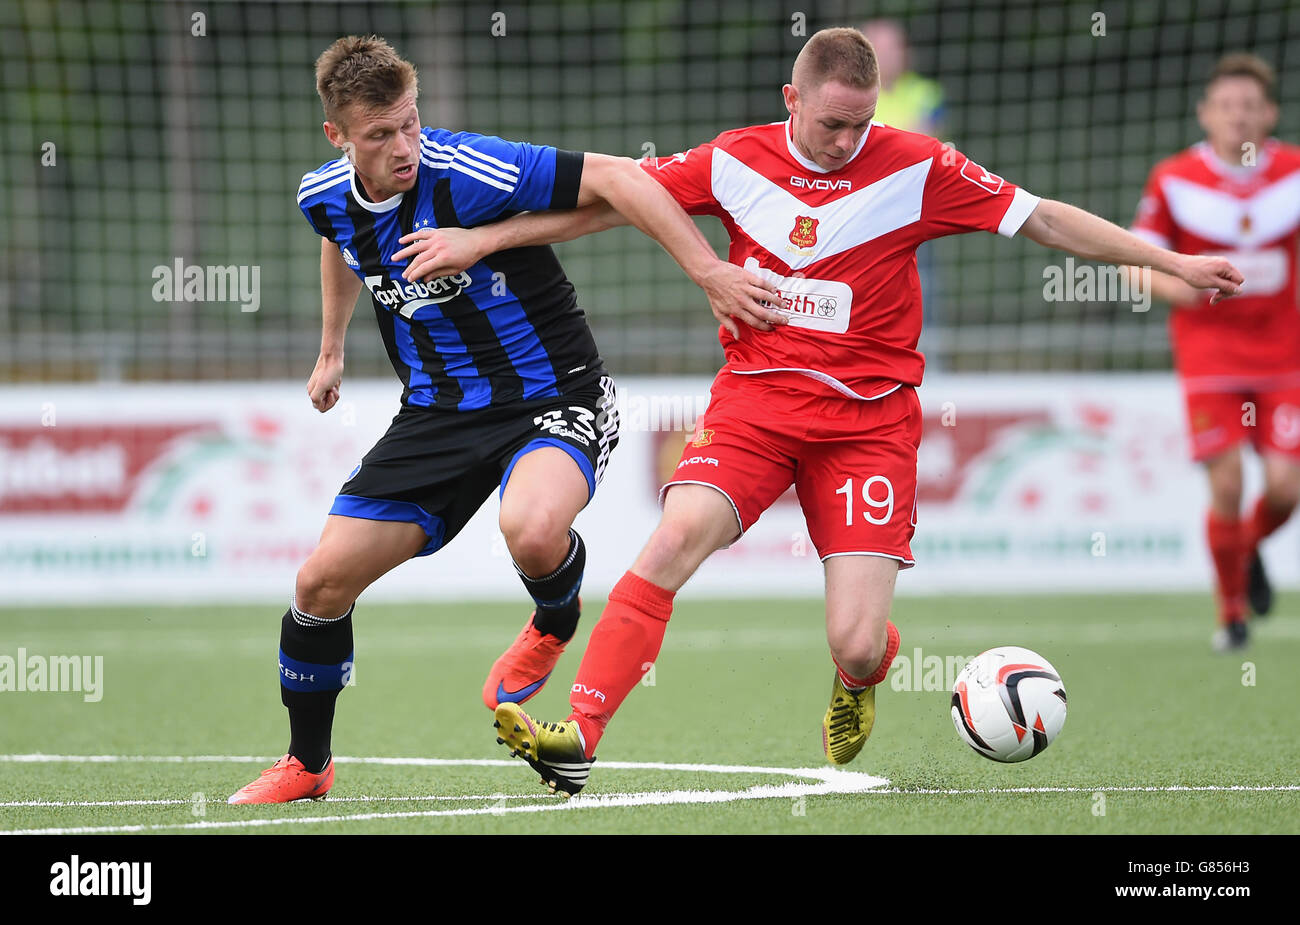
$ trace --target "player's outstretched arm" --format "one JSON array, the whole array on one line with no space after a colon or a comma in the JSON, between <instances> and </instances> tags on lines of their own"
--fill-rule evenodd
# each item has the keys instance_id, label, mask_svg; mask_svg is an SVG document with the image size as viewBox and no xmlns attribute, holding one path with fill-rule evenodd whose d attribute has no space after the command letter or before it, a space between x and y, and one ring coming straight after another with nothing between
<instances>
[{"instance_id":1,"label":"player's outstretched arm","mask_svg":"<svg viewBox=\"0 0 1300 925\"><path fill-rule=\"evenodd\" d=\"M402 236L399 242L408 245L393 255L395 261L410 260L402 278L417 281L459 274L490 254L515 248L546 245L567 241L628 223L629 222L604 200L578 209L520 213L507 220L467 229L453 227L423 230Z\"/></svg>"},{"instance_id":2,"label":"player's outstretched arm","mask_svg":"<svg viewBox=\"0 0 1300 925\"><path fill-rule=\"evenodd\" d=\"M1055 200L1042 200L1020 228L1020 233L1046 247L1068 251L1082 258L1138 267L1147 267L1171 275L1196 290L1216 289L1210 300L1212 304L1237 293L1244 279L1241 273L1225 258L1180 254L1157 246L1108 221L1079 208Z\"/></svg>"},{"instance_id":3,"label":"player's outstretched arm","mask_svg":"<svg viewBox=\"0 0 1300 925\"><path fill-rule=\"evenodd\" d=\"M667 191L629 158L589 153L585 154L576 210L522 214L501 222L469 229L441 229L416 232L399 239L408 246L394 255L394 260L411 259L404 278L415 280L458 273L488 254L508 248L556 243L623 224L632 224L659 242L697 285L704 289L715 317L736 338L740 333L734 318L764 332L787 319L767 306L780 297L774 288L743 269L719 258L694 223Z\"/></svg>"},{"instance_id":4,"label":"player's outstretched arm","mask_svg":"<svg viewBox=\"0 0 1300 925\"><path fill-rule=\"evenodd\" d=\"M323 414L338 402L343 368L345 334L361 288L361 281L346 265L336 246L322 237L321 268L322 312L322 335L320 353L307 387L313 406Z\"/></svg>"},{"instance_id":5,"label":"player's outstretched arm","mask_svg":"<svg viewBox=\"0 0 1300 925\"><path fill-rule=\"evenodd\" d=\"M599 201L606 202L638 229L655 239L707 295L715 318L735 337L740 337L734 317L764 332L787 320L768 306L780 297L775 288L739 267L719 258L691 219L667 191L630 158L587 153L577 203L580 207Z\"/></svg>"},{"instance_id":6,"label":"player's outstretched arm","mask_svg":"<svg viewBox=\"0 0 1300 925\"><path fill-rule=\"evenodd\" d=\"M1202 298L1202 292L1192 287L1175 276L1155 270L1149 270L1149 291L1155 300L1175 305L1183 305L1196 302ZM1141 285L1141 275L1145 268L1134 266L1129 266L1124 268L1128 273L1131 285Z\"/></svg>"}]
</instances>

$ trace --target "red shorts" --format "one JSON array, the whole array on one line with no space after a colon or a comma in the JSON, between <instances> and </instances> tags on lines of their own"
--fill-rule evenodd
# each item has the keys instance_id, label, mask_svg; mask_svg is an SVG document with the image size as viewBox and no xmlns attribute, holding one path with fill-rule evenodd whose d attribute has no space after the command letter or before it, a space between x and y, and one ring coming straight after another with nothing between
<instances>
[{"instance_id":1,"label":"red shorts","mask_svg":"<svg viewBox=\"0 0 1300 925\"><path fill-rule=\"evenodd\" d=\"M1282 454L1300 460L1300 388L1288 388L1240 391L1184 391L1190 433L1192 458L1198 463L1217 456L1242 442L1249 441L1257 452Z\"/></svg>"},{"instance_id":2,"label":"red shorts","mask_svg":"<svg viewBox=\"0 0 1300 925\"><path fill-rule=\"evenodd\" d=\"M905 385L878 399L868 401L825 395L783 385L795 374L740 375L723 370L714 381L710 404L698 422L694 440L687 444L672 480L661 489L661 497L673 484L692 483L715 487L731 501L742 533L794 483L812 541L822 559L838 555L878 555L898 559L904 568L914 565L910 545L916 522L917 453L922 431L922 412L914 389Z\"/></svg>"}]
</instances>

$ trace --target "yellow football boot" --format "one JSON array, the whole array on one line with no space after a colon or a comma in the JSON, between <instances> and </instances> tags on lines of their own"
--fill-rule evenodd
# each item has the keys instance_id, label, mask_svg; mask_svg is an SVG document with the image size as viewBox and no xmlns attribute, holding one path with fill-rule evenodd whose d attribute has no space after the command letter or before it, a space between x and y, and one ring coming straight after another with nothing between
<instances>
[{"instance_id":1,"label":"yellow football boot","mask_svg":"<svg viewBox=\"0 0 1300 925\"><path fill-rule=\"evenodd\" d=\"M834 765L843 765L852 761L859 753L872 731L875 717L875 685L856 693L846 690L836 670L831 700L823 722L823 747L828 761Z\"/></svg>"},{"instance_id":2,"label":"yellow football boot","mask_svg":"<svg viewBox=\"0 0 1300 925\"><path fill-rule=\"evenodd\" d=\"M515 702L501 702L496 709L494 726L498 732L497 743L509 746L512 756L523 758L541 777L543 782L553 791L567 797L577 794L586 784L594 757L587 759L576 721L547 723L534 720Z\"/></svg>"}]
</instances>

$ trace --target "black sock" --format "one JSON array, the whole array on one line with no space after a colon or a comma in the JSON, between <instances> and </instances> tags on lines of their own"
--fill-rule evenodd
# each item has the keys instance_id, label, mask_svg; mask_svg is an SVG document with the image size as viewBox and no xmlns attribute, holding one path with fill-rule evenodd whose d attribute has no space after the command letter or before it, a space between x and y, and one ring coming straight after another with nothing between
<instances>
[{"instance_id":1,"label":"black sock","mask_svg":"<svg viewBox=\"0 0 1300 925\"><path fill-rule=\"evenodd\" d=\"M282 620L279 662L282 703L288 708L291 730L291 740L288 751L301 762L309 772L319 773L330 759L332 724L337 696L351 678L353 658L352 607L342 617L327 620L305 613L292 604Z\"/></svg>"},{"instance_id":2,"label":"black sock","mask_svg":"<svg viewBox=\"0 0 1300 925\"><path fill-rule=\"evenodd\" d=\"M566 642L575 634L580 614L578 596L585 566L585 545L576 530L570 529L570 548L560 566L549 575L539 578L528 577L516 564L516 569L528 592L536 603L536 613L533 623L538 630Z\"/></svg>"}]
</instances>

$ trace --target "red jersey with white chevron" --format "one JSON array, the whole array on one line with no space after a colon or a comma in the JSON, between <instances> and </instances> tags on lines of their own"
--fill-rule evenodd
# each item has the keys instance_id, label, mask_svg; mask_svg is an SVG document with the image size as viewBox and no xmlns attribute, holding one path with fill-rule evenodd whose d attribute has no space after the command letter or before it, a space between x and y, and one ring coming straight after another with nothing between
<instances>
[{"instance_id":1,"label":"red jersey with white chevron","mask_svg":"<svg viewBox=\"0 0 1300 925\"><path fill-rule=\"evenodd\" d=\"M1132 231L1155 243L1182 253L1223 255L1246 277L1242 294L1210 306L1208 290L1196 302L1174 306L1169 322L1176 366L1190 391L1230 391L1300 384L1300 309L1297 303L1297 249L1300 244L1300 148L1271 139L1260 147L1255 167L1224 164L1205 141L1157 164L1150 174Z\"/></svg>"},{"instance_id":2,"label":"red jersey with white chevron","mask_svg":"<svg viewBox=\"0 0 1300 925\"><path fill-rule=\"evenodd\" d=\"M730 235L729 259L779 287L790 324L765 334L742 325L739 340L720 330L728 370L734 373L798 372L852 398L874 398L900 385L919 385L925 360L916 348L922 323L922 303L914 249L925 240L978 229L1013 236L1040 200L930 137L872 122L847 164L826 172L795 149L788 121L727 131L711 142L677 155L641 161L688 213L717 215Z\"/></svg>"}]
</instances>

